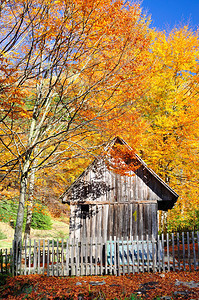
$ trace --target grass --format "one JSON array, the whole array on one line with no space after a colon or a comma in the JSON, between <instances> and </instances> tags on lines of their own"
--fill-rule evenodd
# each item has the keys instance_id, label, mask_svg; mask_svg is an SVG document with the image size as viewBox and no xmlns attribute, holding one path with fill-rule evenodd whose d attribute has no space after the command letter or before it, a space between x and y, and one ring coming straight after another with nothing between
<instances>
[{"instance_id":1,"label":"grass","mask_svg":"<svg viewBox=\"0 0 199 300\"><path fill-rule=\"evenodd\" d=\"M3 230L0 229L0 240L8 239L7 238L7 237L5 233L1 231Z\"/></svg>"},{"instance_id":2,"label":"grass","mask_svg":"<svg viewBox=\"0 0 199 300\"><path fill-rule=\"evenodd\" d=\"M53 219L52 217L52 229L48 230L31 229L31 236L30 234L31 239L37 239L35 240L42 239L59 239L59 240L68 238L69 234L69 222L68 218L64 217L66 218L62 218L62 221L58 219ZM14 235L14 230L8 223L0 222L0 236L5 237L2 239L0 239L0 249L8 249L12 247L12 242Z\"/></svg>"}]
</instances>

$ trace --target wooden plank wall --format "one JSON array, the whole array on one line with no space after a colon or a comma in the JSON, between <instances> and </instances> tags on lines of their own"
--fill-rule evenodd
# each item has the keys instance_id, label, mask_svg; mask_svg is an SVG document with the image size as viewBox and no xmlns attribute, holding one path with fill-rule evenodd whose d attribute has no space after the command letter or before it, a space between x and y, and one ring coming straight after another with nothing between
<instances>
[{"instance_id":1,"label":"wooden plank wall","mask_svg":"<svg viewBox=\"0 0 199 300\"><path fill-rule=\"evenodd\" d=\"M111 203L113 204L95 205L89 205L89 212L82 211L82 207L85 205L75 205L71 206L71 214L70 233L70 237L76 239L81 240L90 237L102 237L104 241L109 240L115 236L120 239L138 235L140 239L142 235L145 239L147 234L150 238L157 235L157 203Z\"/></svg>"},{"instance_id":2,"label":"wooden plank wall","mask_svg":"<svg viewBox=\"0 0 199 300\"><path fill-rule=\"evenodd\" d=\"M71 203L75 201L81 201L108 202L110 203L115 202L124 202L136 200L152 200L161 201L160 193L161 194L167 193L163 189L162 191L161 183L156 180L151 174L142 167L137 171L137 176L133 171L129 172L129 176L122 176L107 169L105 163L101 162L101 166L99 162L95 166L91 167L77 182L72 188L68 196L67 196ZM169 195L167 195L167 196L169 200Z\"/></svg>"}]
</instances>

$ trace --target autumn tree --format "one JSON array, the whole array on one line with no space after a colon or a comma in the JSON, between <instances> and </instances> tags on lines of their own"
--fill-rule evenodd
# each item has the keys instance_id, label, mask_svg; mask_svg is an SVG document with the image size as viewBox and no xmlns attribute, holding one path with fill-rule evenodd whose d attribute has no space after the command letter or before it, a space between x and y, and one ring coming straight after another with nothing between
<instances>
[{"instance_id":1,"label":"autumn tree","mask_svg":"<svg viewBox=\"0 0 199 300\"><path fill-rule=\"evenodd\" d=\"M148 91L146 95L140 102L140 108L143 118L148 124L140 146L144 158L163 179L173 187L180 196L176 206L170 213L169 225L171 229L182 228L188 227L189 211L195 211L198 206L198 192L197 183L199 179L198 176L199 133L198 128L199 128L198 77L199 42L198 33L191 30L186 26L183 28L175 29L167 36L164 32L154 33L154 38L151 51L151 59L153 71Z\"/></svg>"},{"instance_id":2,"label":"autumn tree","mask_svg":"<svg viewBox=\"0 0 199 300\"><path fill-rule=\"evenodd\" d=\"M2 49L0 54L1 64L1 123L2 153L10 154L4 159L1 169L4 174L3 178L18 168L20 172L20 192L18 213L14 239L17 244L21 241L24 215L24 208L29 175L45 165L52 166L64 155L66 161L72 158L74 148L82 150L80 142L92 134L99 133L107 119L113 120L114 115L123 114L126 109L133 105L134 101L143 94L144 81L149 72L147 51L150 41L147 22L138 4L126 4L122 1L88 1L84 0L72 1L52 1L42 0L18 1L6 1L1 8L1 41Z\"/></svg>"}]
</instances>

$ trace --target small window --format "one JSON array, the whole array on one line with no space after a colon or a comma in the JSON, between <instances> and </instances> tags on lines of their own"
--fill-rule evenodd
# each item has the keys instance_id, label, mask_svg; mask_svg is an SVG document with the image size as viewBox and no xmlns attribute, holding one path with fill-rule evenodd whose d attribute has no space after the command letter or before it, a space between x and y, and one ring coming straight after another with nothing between
<instances>
[{"instance_id":1,"label":"small window","mask_svg":"<svg viewBox=\"0 0 199 300\"><path fill-rule=\"evenodd\" d=\"M88 213L89 211L89 205L88 204L86 205L81 205L81 211L85 213Z\"/></svg>"}]
</instances>

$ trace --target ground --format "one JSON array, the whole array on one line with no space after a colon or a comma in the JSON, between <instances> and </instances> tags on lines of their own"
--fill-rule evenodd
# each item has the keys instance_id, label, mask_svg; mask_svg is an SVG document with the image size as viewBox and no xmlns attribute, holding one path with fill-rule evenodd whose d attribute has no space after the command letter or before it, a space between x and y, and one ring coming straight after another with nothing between
<instances>
[{"instance_id":1,"label":"ground","mask_svg":"<svg viewBox=\"0 0 199 300\"><path fill-rule=\"evenodd\" d=\"M0 299L49 299L76 299L80 300L89 299L129 299L133 300L142 299L157 299L161 300L182 299L199 299L199 274L196 270L192 272L186 272L154 273L134 274L122 276L95 276L73 277L49 277L41 275L34 275L18 276L14 278L6 278L4 283L2 280L2 286L0 289Z\"/></svg>"}]
</instances>

